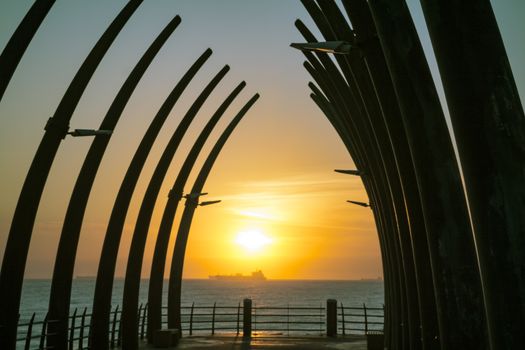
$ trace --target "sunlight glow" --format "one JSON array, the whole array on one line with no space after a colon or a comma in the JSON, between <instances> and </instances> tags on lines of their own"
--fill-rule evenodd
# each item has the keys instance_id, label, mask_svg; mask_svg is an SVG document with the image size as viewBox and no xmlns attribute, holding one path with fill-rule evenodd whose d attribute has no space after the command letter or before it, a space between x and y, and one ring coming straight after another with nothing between
<instances>
[{"instance_id":1,"label":"sunlight glow","mask_svg":"<svg viewBox=\"0 0 525 350\"><path fill-rule=\"evenodd\" d=\"M238 233L236 237L235 242L246 250L250 252L257 252L269 244L272 243L272 239L267 236L259 230L249 230L247 231L243 231Z\"/></svg>"}]
</instances>

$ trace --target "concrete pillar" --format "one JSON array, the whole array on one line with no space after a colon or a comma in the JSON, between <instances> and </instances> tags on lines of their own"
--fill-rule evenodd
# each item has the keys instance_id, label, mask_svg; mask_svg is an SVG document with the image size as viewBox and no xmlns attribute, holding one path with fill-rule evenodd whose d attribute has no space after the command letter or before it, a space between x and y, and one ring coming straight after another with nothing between
<instances>
[{"instance_id":1,"label":"concrete pillar","mask_svg":"<svg viewBox=\"0 0 525 350\"><path fill-rule=\"evenodd\" d=\"M333 299L328 299L327 301L326 314L326 318L327 336L330 337L336 337L337 335L337 300Z\"/></svg>"},{"instance_id":2,"label":"concrete pillar","mask_svg":"<svg viewBox=\"0 0 525 350\"><path fill-rule=\"evenodd\" d=\"M244 299L243 302L243 337L251 337L252 323L251 317L252 313L252 300L250 299Z\"/></svg>"}]
</instances>

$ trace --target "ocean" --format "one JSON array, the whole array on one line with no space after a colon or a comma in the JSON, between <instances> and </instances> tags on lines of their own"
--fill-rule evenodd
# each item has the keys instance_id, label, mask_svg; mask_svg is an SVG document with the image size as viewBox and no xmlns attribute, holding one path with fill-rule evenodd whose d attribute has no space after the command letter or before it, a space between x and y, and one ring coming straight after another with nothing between
<instances>
[{"instance_id":1,"label":"ocean","mask_svg":"<svg viewBox=\"0 0 525 350\"><path fill-rule=\"evenodd\" d=\"M335 281L291 280L246 281L196 280L188 279L182 283L183 333L193 329L193 334L210 334L210 330L214 329L218 332L234 333L239 324L239 313L242 327L242 311L238 308L246 297L252 300L254 334L265 334L284 335L294 333L323 335L325 331L325 320L327 299L336 299L338 308L338 327L348 329L347 333L363 334L363 305L377 310L368 310L369 330L382 330L382 316L374 318L374 313L382 315L382 309L384 301L384 281ZM33 328L32 347L40 341L41 323L47 312L51 280L25 280L21 303L17 349L23 349L28 329L27 323L34 312L36 323ZM74 279L72 293L70 315L76 307L80 316L86 307L88 325L94 293L95 279ZM113 285L112 310L118 305L122 306L122 299L124 280L118 278ZM148 280L141 280L140 302L145 304L147 298ZM167 305L167 285L165 280L164 297L164 305ZM88 341L81 337L78 328L73 338ZM215 304L217 308L217 318L211 315ZM341 310L346 313L346 325L341 314ZM189 311L193 303L195 307L195 312ZM82 347L81 340L74 340L79 342L78 346Z\"/></svg>"},{"instance_id":2,"label":"ocean","mask_svg":"<svg viewBox=\"0 0 525 350\"><path fill-rule=\"evenodd\" d=\"M212 306L215 302L219 306L235 306L245 298L251 298L256 306L314 306L325 305L327 299L335 299L346 306L362 306L364 302L369 307L382 307L384 300L384 294L383 281L342 281L296 280L240 281L225 281L201 279L189 279L182 282L182 305L190 305L194 302L196 306ZM48 307L51 280L38 280L25 280L20 308L21 320L27 320L35 311L37 318L44 317ZM71 312L75 308L82 309L86 307L90 310L93 299L95 279L74 279L71 302ZM113 307L122 304L122 299L124 279L117 279L114 284L112 303ZM141 283L140 302L146 303L147 298L148 280L144 279ZM167 297L167 286L165 282L164 293L164 305Z\"/></svg>"}]
</instances>

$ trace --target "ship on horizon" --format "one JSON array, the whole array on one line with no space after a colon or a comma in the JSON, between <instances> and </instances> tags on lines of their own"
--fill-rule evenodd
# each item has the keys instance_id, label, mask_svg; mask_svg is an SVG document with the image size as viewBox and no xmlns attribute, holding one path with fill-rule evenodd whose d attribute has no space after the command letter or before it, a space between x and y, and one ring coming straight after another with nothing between
<instances>
[{"instance_id":1,"label":"ship on horizon","mask_svg":"<svg viewBox=\"0 0 525 350\"><path fill-rule=\"evenodd\" d=\"M211 275L210 274L209 279L213 280L234 281L266 281L267 279L261 270L257 270L248 275L244 275L240 273L238 273L230 275Z\"/></svg>"}]
</instances>

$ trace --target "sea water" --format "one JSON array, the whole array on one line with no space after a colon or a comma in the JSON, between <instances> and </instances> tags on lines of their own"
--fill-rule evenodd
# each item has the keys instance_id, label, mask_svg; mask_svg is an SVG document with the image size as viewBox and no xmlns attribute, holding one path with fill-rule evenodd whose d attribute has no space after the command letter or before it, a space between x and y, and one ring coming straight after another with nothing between
<instances>
[{"instance_id":1,"label":"sea water","mask_svg":"<svg viewBox=\"0 0 525 350\"><path fill-rule=\"evenodd\" d=\"M362 317L352 317L352 313L362 313L364 303L369 308L382 308L384 301L384 281L321 281L277 280L255 281L193 280L182 280L183 331L187 331L190 323L190 305L195 305L195 313L192 317L194 334L201 332L211 333L213 304L218 308L218 313L231 313L215 321L215 328L221 331L227 329L234 333L239 318L240 308L245 298L251 299L254 310L254 333L259 334L269 333L276 334L290 334L292 327L300 327L301 334L323 334L327 299L336 299L338 306L362 308L359 311L349 310L346 319L347 325L353 321L362 322ZM25 280L22 295L18 333L20 340L17 344L17 349L22 349L28 329L27 322L35 312L35 322L42 321L47 313L51 280ZM77 309L77 317L86 310L88 323L94 296L95 279L84 278L73 280L70 313ZM114 283L112 297L112 311L117 305L122 306L124 280L118 278ZM147 300L148 280L141 280L140 303L145 304ZM38 343L42 323L37 323L33 328L33 343ZM382 318L369 318L369 321L381 321L380 324L370 325L369 329L382 329ZM167 281L164 282L163 305L167 305ZM294 311L294 307L313 309ZM302 325L290 323L298 320ZM74 337L80 336L78 329ZM276 313L276 317L267 317ZM219 309L227 306L230 309ZM166 315L162 318L166 323Z\"/></svg>"},{"instance_id":2,"label":"sea water","mask_svg":"<svg viewBox=\"0 0 525 350\"><path fill-rule=\"evenodd\" d=\"M251 298L255 306L310 306L314 307L326 304L326 299L336 299L338 304L342 303L346 306L361 306L365 304L369 307L381 307L384 302L384 290L382 281L345 281L289 280L245 281L232 281L187 279L182 282L182 305L212 306L215 302L217 306L234 306L246 298ZM29 319L34 311L39 316L44 317L48 307L51 280L25 280L20 308L21 320ZM87 307L90 311L93 299L95 279L74 279L71 297L71 311L77 308L81 310ZM112 306L122 305L124 279L116 279L113 288ZM148 280L141 280L141 286L139 303L147 302ZM164 304L167 304L167 281L165 281L164 290Z\"/></svg>"}]
</instances>

